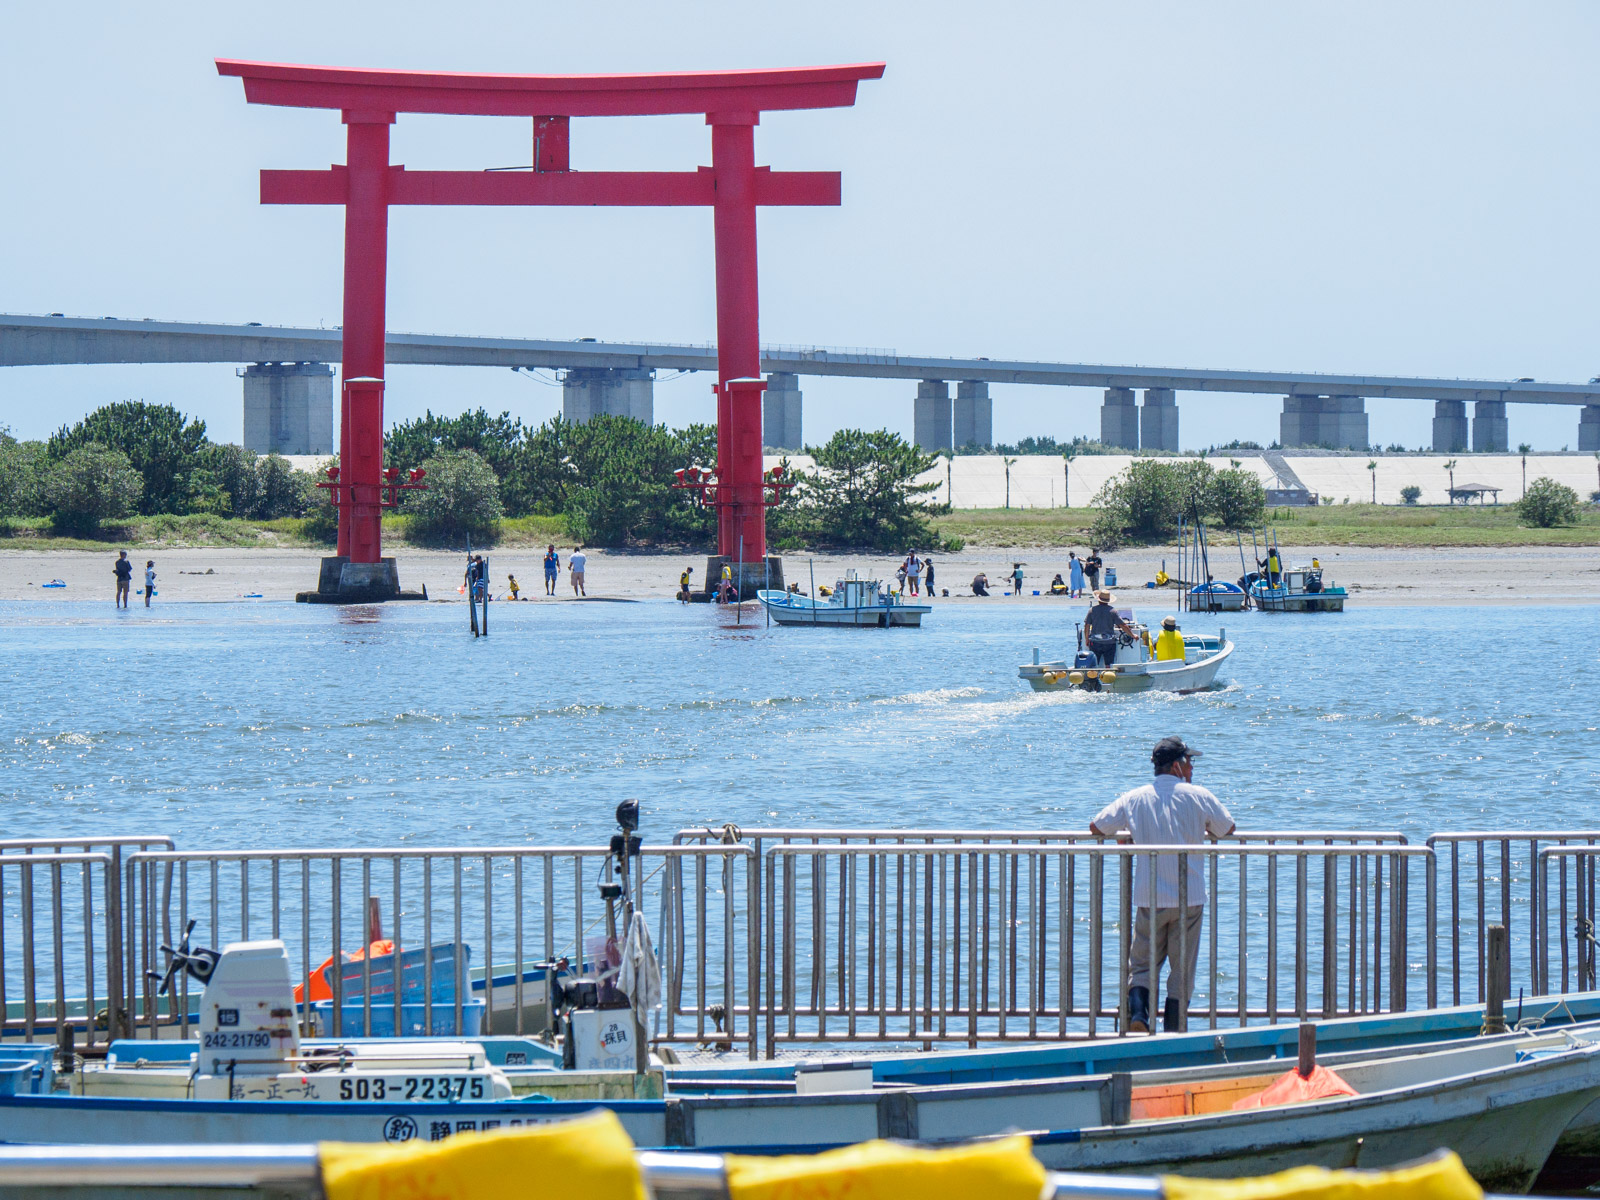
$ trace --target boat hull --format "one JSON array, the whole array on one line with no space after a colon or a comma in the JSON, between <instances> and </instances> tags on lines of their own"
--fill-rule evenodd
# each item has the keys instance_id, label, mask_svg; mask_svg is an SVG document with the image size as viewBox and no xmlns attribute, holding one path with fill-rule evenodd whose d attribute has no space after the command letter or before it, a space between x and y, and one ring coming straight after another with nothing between
<instances>
[{"instance_id":1,"label":"boat hull","mask_svg":"<svg viewBox=\"0 0 1600 1200\"><path fill-rule=\"evenodd\" d=\"M1442 1147L1455 1150L1478 1182L1492 1192L1525 1192L1531 1188L1565 1128L1600 1095L1600 1051L1598 1047L1502 1069L1368 1095L1289 1106L1085 1130L1061 1139L1045 1133L1035 1144L1035 1154L1051 1169L1124 1173L1169 1173L1220 1178L1264 1174L1306 1164L1338 1168L1384 1168L1421 1158Z\"/></svg>"},{"instance_id":2,"label":"boat hull","mask_svg":"<svg viewBox=\"0 0 1600 1200\"><path fill-rule=\"evenodd\" d=\"M1495 1068L1437 1078L1356 1096L1264 1109L1130 1122L1130 1102L1139 1094L1122 1075L797 1095L684 1096L670 1101L485 1102L448 1104L324 1103L33 1096L0 1098L0 1130L14 1143L106 1145L438 1140L459 1132L543 1123L595 1107L612 1109L640 1148L691 1148L705 1151L769 1153L811 1150L889 1136L937 1143L1032 1127L1036 1157L1052 1169L1143 1174L1172 1172L1217 1177L1263 1174L1297 1165L1380 1168L1422 1157L1441 1147L1454 1149L1480 1184L1497 1191L1526 1191L1537 1178L1563 1129L1600 1095L1600 1046L1588 1046ZM1404 1074L1404 1059L1390 1068Z\"/></svg>"},{"instance_id":3,"label":"boat hull","mask_svg":"<svg viewBox=\"0 0 1600 1200\"><path fill-rule=\"evenodd\" d=\"M907 604L849 606L842 605L813 604L805 597L770 598L764 591L760 596L761 601L774 623L785 626L840 627L879 627L883 628L920 627L922 617L932 611L931 606Z\"/></svg>"},{"instance_id":4,"label":"boat hull","mask_svg":"<svg viewBox=\"0 0 1600 1200\"><path fill-rule=\"evenodd\" d=\"M1202 690L1213 686L1223 664L1232 652L1234 644L1228 641L1219 652L1192 663L1175 664L1171 661L1116 665L1114 679L1108 683L1100 681L1098 690L1121 694L1155 691L1184 692ZM1087 684L1074 684L1070 677L1075 668L1063 662L1038 664L1025 664L1019 667L1019 675L1033 690L1041 692L1062 691L1085 688Z\"/></svg>"},{"instance_id":5,"label":"boat hull","mask_svg":"<svg viewBox=\"0 0 1600 1200\"><path fill-rule=\"evenodd\" d=\"M1284 593L1280 591L1266 590L1252 592L1252 601L1257 609L1263 612L1343 612L1347 595L1341 590L1316 593Z\"/></svg>"}]
</instances>

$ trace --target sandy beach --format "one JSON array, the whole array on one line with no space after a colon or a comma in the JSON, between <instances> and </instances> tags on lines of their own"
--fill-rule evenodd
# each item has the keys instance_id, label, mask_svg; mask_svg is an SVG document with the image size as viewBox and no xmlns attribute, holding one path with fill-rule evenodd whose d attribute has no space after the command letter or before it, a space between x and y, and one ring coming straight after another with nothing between
<instances>
[{"instance_id":1,"label":"sandy beach","mask_svg":"<svg viewBox=\"0 0 1600 1200\"><path fill-rule=\"evenodd\" d=\"M1600 548L1375 549L1342 547L1290 551L1289 559L1297 564L1317 554L1331 582L1349 587L1356 604L1503 604L1600 602ZM319 552L296 549L199 548L130 553L140 581L146 558L156 559L158 603L180 601L230 602L258 592L264 600L283 601L315 585ZM1045 591L1055 572L1066 573L1066 552L969 547L956 554L936 557L936 584L951 602L1060 604L1061 600L1032 594ZM114 548L103 551L0 551L0 600L112 600ZM628 552L589 550L587 580L590 597L625 600L670 600L683 567L694 566L697 587L706 566L704 553ZM408 590L425 586L432 600L457 601L463 561L459 553L401 548L397 554L401 582ZM812 569L819 584L830 584L849 568L890 580L898 560L884 555L819 556L787 555L784 560L789 579L808 589ZM1145 548L1104 555L1108 567L1116 569L1121 603L1137 605L1157 595L1145 589L1164 559L1175 568L1175 551ZM527 602L546 603L538 550L522 548L490 554L495 595L504 593L507 573L516 575ZM1004 596L1004 581L1018 557L1024 562L1025 590L1021 599ZM1213 573L1231 580L1242 573L1236 552L1213 557ZM980 569L988 574L995 595L986 601L972 597L969 583ZM574 596L565 567L570 546L565 546L556 599L569 602ZM58 589L40 587L55 578L68 586Z\"/></svg>"}]
</instances>

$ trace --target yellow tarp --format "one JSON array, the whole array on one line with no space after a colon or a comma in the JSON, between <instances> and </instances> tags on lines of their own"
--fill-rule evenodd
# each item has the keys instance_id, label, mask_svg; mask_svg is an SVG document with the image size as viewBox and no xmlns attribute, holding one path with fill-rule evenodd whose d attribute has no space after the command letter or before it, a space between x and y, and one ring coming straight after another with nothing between
<instances>
[{"instance_id":1,"label":"yellow tarp","mask_svg":"<svg viewBox=\"0 0 1600 1200\"><path fill-rule=\"evenodd\" d=\"M548 1199L555 1191L567 1191L586 1200L645 1200L645 1192L630 1139L614 1113L601 1110L569 1121L478 1133L465 1132L439 1143L375 1144L322 1143L319 1149L326 1200L492 1200Z\"/></svg>"},{"instance_id":2,"label":"yellow tarp","mask_svg":"<svg viewBox=\"0 0 1600 1200\"><path fill-rule=\"evenodd\" d=\"M1032 1155L1030 1138L1015 1136L945 1149L929 1149L878 1141L807 1156L757 1157L730 1155L725 1158L730 1200L884 1200L1039 1200L1048 1174Z\"/></svg>"},{"instance_id":3,"label":"yellow tarp","mask_svg":"<svg viewBox=\"0 0 1600 1200\"><path fill-rule=\"evenodd\" d=\"M1482 1200L1482 1190L1468 1173L1458 1156L1452 1152L1424 1164L1388 1171L1333 1171L1318 1167L1301 1167L1262 1177L1230 1180L1198 1179L1173 1176L1162 1176L1165 1200Z\"/></svg>"}]
</instances>

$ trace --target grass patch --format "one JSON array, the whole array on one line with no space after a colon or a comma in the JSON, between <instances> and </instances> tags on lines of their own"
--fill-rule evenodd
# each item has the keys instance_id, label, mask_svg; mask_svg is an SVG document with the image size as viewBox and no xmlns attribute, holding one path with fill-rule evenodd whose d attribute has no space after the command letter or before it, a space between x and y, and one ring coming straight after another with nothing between
<instances>
[{"instance_id":1,"label":"grass patch","mask_svg":"<svg viewBox=\"0 0 1600 1200\"><path fill-rule=\"evenodd\" d=\"M1268 519L1282 545L1403 547L1600 546L1600 506L1583 505L1576 525L1547 529L1530 528L1519 523L1514 506L1400 506L1351 503L1313 508L1269 508ZM1087 508L958 510L936 520L940 534L962 538L969 545L1004 547L1086 548L1095 510ZM1215 545L1233 541L1233 534L1211 530Z\"/></svg>"},{"instance_id":2,"label":"grass patch","mask_svg":"<svg viewBox=\"0 0 1600 1200\"><path fill-rule=\"evenodd\" d=\"M211 514L180 516L162 514L106 524L96 536L57 536L48 518L11 518L0 520L0 548L39 550L172 549L207 547L300 547L317 544L303 538L300 519L287 518L270 521L254 521L216 516Z\"/></svg>"}]
</instances>

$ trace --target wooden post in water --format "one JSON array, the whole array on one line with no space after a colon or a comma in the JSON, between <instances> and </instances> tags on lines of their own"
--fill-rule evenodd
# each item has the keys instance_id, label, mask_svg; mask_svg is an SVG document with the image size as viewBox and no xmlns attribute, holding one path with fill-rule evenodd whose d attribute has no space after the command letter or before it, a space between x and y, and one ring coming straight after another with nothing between
<instances>
[{"instance_id":1,"label":"wooden post in water","mask_svg":"<svg viewBox=\"0 0 1600 1200\"><path fill-rule=\"evenodd\" d=\"M1509 932L1506 925L1489 925L1487 932L1487 1000L1481 1033L1485 1036L1507 1032L1504 1008L1510 992L1510 965Z\"/></svg>"},{"instance_id":2,"label":"wooden post in water","mask_svg":"<svg viewBox=\"0 0 1600 1200\"><path fill-rule=\"evenodd\" d=\"M1316 1025L1311 1022L1304 1022L1299 1025L1298 1036L1298 1073L1303 1078L1309 1078L1316 1068Z\"/></svg>"}]
</instances>

